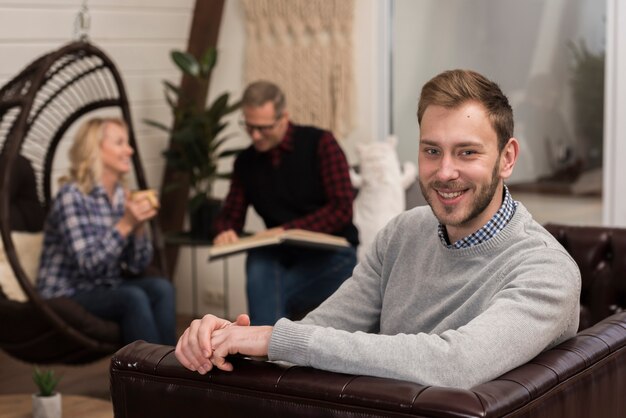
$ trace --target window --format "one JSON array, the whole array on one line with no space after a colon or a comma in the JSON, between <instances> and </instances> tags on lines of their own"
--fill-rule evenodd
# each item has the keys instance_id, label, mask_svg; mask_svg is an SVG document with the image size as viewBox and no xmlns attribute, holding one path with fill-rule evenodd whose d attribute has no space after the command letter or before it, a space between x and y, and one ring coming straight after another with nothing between
<instances>
[{"instance_id":1,"label":"window","mask_svg":"<svg viewBox=\"0 0 626 418\"><path fill-rule=\"evenodd\" d=\"M572 197L583 206L578 214L571 212L571 222L601 223L602 152L605 28L606 2L594 0L429 0L392 0L391 130L400 140L398 151L402 160L417 161L417 140L419 133L415 115L420 87L430 78L443 70L457 68L473 69L498 82L511 101L516 119L515 135L520 142L522 151L513 176L508 181L516 199L530 195L529 201L546 204L549 199L564 200L571 209ZM537 218L541 221L563 221L562 208L554 207L551 212Z\"/></svg>"}]
</instances>

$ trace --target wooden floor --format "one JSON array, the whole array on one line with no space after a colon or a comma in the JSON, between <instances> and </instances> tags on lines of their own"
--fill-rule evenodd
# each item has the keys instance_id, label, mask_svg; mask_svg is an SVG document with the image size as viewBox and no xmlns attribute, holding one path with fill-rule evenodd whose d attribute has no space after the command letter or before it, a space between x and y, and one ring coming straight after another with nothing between
<instances>
[{"instance_id":1,"label":"wooden floor","mask_svg":"<svg viewBox=\"0 0 626 418\"><path fill-rule=\"evenodd\" d=\"M88 365L76 366L51 366L55 373L62 376L58 389L62 394L81 395L109 400L109 368L110 358L105 358L97 362ZM0 350L0 394L34 393L35 388L32 378L33 365L22 362L14 359ZM178 321L179 336L188 325L191 318L187 316L179 316Z\"/></svg>"}]
</instances>

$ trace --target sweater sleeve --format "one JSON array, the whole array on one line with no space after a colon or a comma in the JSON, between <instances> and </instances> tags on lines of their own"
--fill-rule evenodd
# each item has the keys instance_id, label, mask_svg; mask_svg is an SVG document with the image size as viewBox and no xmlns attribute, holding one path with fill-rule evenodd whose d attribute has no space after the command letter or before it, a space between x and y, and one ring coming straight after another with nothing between
<instances>
[{"instance_id":1,"label":"sweater sleeve","mask_svg":"<svg viewBox=\"0 0 626 418\"><path fill-rule=\"evenodd\" d=\"M370 375L412 381L420 384L466 388L493 379L507 371L530 360L544 349L574 335L577 326L580 273L567 254L557 248L533 252L532 257L513 261L514 265L502 279L506 284L487 301L482 312L462 326L437 333L400 333L393 335L379 335L372 325L376 308L369 311L354 307L373 297L373 306L377 305L371 274L376 275L376 260L370 253L368 266L364 267L329 300L300 323L282 319L276 323L270 343L269 358L336 372ZM347 310L336 325L331 318L341 309ZM357 317L346 319L364 313L367 320Z\"/></svg>"}]
</instances>

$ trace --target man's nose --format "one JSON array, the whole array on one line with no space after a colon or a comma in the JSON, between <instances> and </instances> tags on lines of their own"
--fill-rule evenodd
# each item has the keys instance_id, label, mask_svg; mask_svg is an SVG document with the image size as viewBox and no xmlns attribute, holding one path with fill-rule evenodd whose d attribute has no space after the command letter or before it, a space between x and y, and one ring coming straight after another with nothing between
<instances>
[{"instance_id":1,"label":"man's nose","mask_svg":"<svg viewBox=\"0 0 626 418\"><path fill-rule=\"evenodd\" d=\"M457 162L451 155L445 155L440 159L440 163L437 171L437 175L441 181L445 181L459 177L459 172Z\"/></svg>"},{"instance_id":2,"label":"man's nose","mask_svg":"<svg viewBox=\"0 0 626 418\"><path fill-rule=\"evenodd\" d=\"M253 141L257 141L261 139L262 139L262 135L259 129L254 128L252 129L251 129L249 134Z\"/></svg>"}]
</instances>

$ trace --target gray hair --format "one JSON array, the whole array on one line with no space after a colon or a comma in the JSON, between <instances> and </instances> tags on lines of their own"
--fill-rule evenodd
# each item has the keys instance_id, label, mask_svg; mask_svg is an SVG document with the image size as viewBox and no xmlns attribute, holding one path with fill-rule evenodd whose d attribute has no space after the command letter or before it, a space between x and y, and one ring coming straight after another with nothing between
<instances>
[{"instance_id":1,"label":"gray hair","mask_svg":"<svg viewBox=\"0 0 626 418\"><path fill-rule=\"evenodd\" d=\"M269 102L273 103L276 117L279 117L285 111L286 101L283 91L275 84L271 82L263 80L259 80L248 85L243 94L241 106L259 107Z\"/></svg>"}]
</instances>

